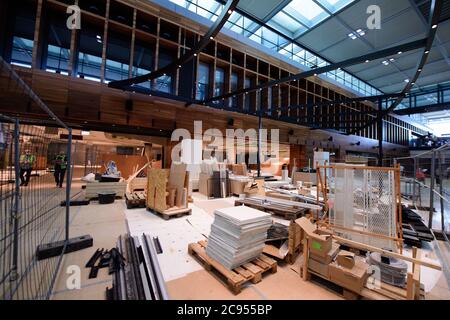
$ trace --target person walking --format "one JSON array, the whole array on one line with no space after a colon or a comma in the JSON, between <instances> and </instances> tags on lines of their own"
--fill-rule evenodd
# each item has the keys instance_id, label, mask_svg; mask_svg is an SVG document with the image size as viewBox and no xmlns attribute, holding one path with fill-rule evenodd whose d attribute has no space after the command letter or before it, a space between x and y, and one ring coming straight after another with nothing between
<instances>
[{"instance_id":1,"label":"person walking","mask_svg":"<svg viewBox=\"0 0 450 320\"><path fill-rule=\"evenodd\" d=\"M55 157L55 170L54 174L56 185L56 187L62 188L67 167L67 158L64 152L62 151L61 150L60 154Z\"/></svg>"},{"instance_id":2,"label":"person walking","mask_svg":"<svg viewBox=\"0 0 450 320\"><path fill-rule=\"evenodd\" d=\"M28 148L22 156L21 154L19 162L20 166L20 178L21 182L20 186L27 186L30 181L31 174L33 169L36 158L35 156L31 154L31 152Z\"/></svg>"}]
</instances>

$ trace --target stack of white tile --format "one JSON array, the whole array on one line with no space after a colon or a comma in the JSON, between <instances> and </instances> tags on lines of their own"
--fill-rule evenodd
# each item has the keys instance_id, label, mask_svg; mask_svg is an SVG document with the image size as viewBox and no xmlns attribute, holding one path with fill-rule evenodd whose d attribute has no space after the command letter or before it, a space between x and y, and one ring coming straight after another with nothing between
<instances>
[{"instance_id":1,"label":"stack of white tile","mask_svg":"<svg viewBox=\"0 0 450 320\"><path fill-rule=\"evenodd\" d=\"M233 269L256 258L262 253L267 237L267 231L272 223L271 215L264 212L243 206L216 210L214 222L211 226L211 230L206 251L208 255L229 269Z\"/></svg>"}]
</instances>

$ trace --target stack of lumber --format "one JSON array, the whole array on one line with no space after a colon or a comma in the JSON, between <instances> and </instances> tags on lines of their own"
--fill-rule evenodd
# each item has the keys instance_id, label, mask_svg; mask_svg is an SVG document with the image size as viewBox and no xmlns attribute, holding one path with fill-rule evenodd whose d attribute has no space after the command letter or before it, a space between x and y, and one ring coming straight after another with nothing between
<instances>
[{"instance_id":1,"label":"stack of lumber","mask_svg":"<svg viewBox=\"0 0 450 320\"><path fill-rule=\"evenodd\" d=\"M267 238L267 229L272 225L271 215L254 209L242 206L216 210L215 213L215 219L211 227L211 231L206 251L209 256L219 262L228 269L233 269L253 260L261 255Z\"/></svg>"},{"instance_id":2,"label":"stack of lumber","mask_svg":"<svg viewBox=\"0 0 450 320\"><path fill-rule=\"evenodd\" d=\"M171 170L161 169L149 169L147 174L148 178L147 197L147 209L161 215L166 220L172 217L180 217L186 214L191 214L191 209L188 208L188 202L187 187L189 179L185 164L173 164Z\"/></svg>"},{"instance_id":3,"label":"stack of lumber","mask_svg":"<svg viewBox=\"0 0 450 320\"><path fill-rule=\"evenodd\" d=\"M235 201L235 206L245 205L253 208L259 210L284 217L286 219L290 220L294 220L309 213L311 208L316 208L316 206L309 204L299 202L289 201L274 198L270 197L258 196L253 196L240 200L240 199Z\"/></svg>"},{"instance_id":4,"label":"stack of lumber","mask_svg":"<svg viewBox=\"0 0 450 320\"><path fill-rule=\"evenodd\" d=\"M425 224L422 218L419 214L415 212L411 209L404 206L403 205L402 209L403 235L404 243L409 245L418 247L422 247L421 241L425 241L430 242L434 240L434 237L429 228Z\"/></svg>"}]
</instances>

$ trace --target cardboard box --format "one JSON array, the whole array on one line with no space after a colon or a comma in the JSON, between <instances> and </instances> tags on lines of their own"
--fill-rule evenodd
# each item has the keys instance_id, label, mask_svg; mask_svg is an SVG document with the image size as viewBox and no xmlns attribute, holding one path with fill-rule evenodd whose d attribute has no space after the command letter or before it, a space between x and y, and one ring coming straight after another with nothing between
<instances>
[{"instance_id":1,"label":"cardboard box","mask_svg":"<svg viewBox=\"0 0 450 320\"><path fill-rule=\"evenodd\" d=\"M311 271L320 275L326 279L330 280L329 264L327 264L314 260L316 259L310 258L308 261L308 269Z\"/></svg>"},{"instance_id":2,"label":"cardboard box","mask_svg":"<svg viewBox=\"0 0 450 320\"><path fill-rule=\"evenodd\" d=\"M296 220L296 223L303 229L307 236L309 240L309 249L311 254L321 257L326 258L332 247L332 238L330 235L322 234L318 231L316 227L310 220L305 217Z\"/></svg>"},{"instance_id":3,"label":"cardboard box","mask_svg":"<svg viewBox=\"0 0 450 320\"><path fill-rule=\"evenodd\" d=\"M311 251L310 250L310 254L311 258L323 264L330 264L334 259L338 253L339 251L340 246L337 242L333 241L332 240L332 245L331 250L327 253L325 257L321 255L317 255L315 252Z\"/></svg>"},{"instance_id":4,"label":"cardboard box","mask_svg":"<svg viewBox=\"0 0 450 320\"><path fill-rule=\"evenodd\" d=\"M348 269L352 269L355 265L355 254L351 252L343 250L342 250L337 254L337 258L336 260L339 266L341 266Z\"/></svg>"},{"instance_id":5,"label":"cardboard box","mask_svg":"<svg viewBox=\"0 0 450 320\"><path fill-rule=\"evenodd\" d=\"M355 266L351 269L344 268L338 265L337 262L334 262L329 265L330 280L335 283L353 292L360 294L366 282L369 275L367 274L368 265L363 258L359 257L355 257Z\"/></svg>"}]
</instances>

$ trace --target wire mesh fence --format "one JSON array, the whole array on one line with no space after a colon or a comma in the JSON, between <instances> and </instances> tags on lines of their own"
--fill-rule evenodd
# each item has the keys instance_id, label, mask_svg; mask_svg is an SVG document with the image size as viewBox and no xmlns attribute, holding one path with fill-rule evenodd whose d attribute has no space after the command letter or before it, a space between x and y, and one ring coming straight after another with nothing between
<instances>
[{"instance_id":1,"label":"wire mesh fence","mask_svg":"<svg viewBox=\"0 0 450 320\"><path fill-rule=\"evenodd\" d=\"M319 183L329 204L328 225L340 235L348 239L381 248L388 248L396 250L401 242L401 223L398 203L399 197L399 168L380 168L364 166L344 165L336 165L319 167Z\"/></svg>"},{"instance_id":2,"label":"wire mesh fence","mask_svg":"<svg viewBox=\"0 0 450 320\"><path fill-rule=\"evenodd\" d=\"M2 98L10 98L11 106L18 104L28 104L31 110L42 110L40 120L33 120L26 115L19 118L0 115L0 299L16 300L49 299L62 259L62 255L39 261L36 254L39 246L53 243L64 239L63 253L68 242L69 236L68 224L69 220L71 180L72 130L56 116L6 62L0 56L0 75L7 85L0 88ZM57 144L59 148L56 153L50 146ZM62 128L65 130L64 135L60 135ZM62 200L66 203L63 207ZM15 108L11 107L11 113Z\"/></svg>"},{"instance_id":3,"label":"wire mesh fence","mask_svg":"<svg viewBox=\"0 0 450 320\"><path fill-rule=\"evenodd\" d=\"M68 139L63 146L58 134L58 128L52 128L35 125L24 125L14 118L14 122L6 122L4 117L0 117L1 134L0 145L0 200L1 208L0 227L0 299L45 299L49 297L59 266L62 256L46 259L39 262L36 255L37 246L52 243L66 239L66 218L67 208L60 204L67 199L67 193L70 183L67 184L67 151ZM58 153L52 152L49 147L56 144L61 147Z\"/></svg>"}]
</instances>

